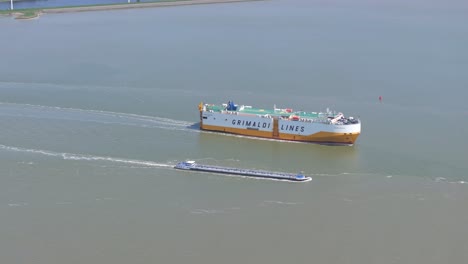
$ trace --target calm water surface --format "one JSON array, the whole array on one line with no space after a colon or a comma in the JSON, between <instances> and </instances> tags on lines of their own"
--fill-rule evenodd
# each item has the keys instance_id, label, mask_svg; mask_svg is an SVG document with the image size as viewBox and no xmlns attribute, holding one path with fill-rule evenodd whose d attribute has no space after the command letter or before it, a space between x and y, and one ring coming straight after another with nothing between
<instances>
[{"instance_id":1,"label":"calm water surface","mask_svg":"<svg viewBox=\"0 0 468 264\"><path fill-rule=\"evenodd\" d=\"M465 102L468 95L468 7L463 1L384 1L378 4L371 2L278 0L247 3L46 15L34 20L22 21L1 17L0 62L0 257L2 263L413 263L465 263L468 259L468 210L468 154L468 108ZM274 105L316 111L331 108L362 119L362 134L354 147L337 147L270 141L200 132L197 127L199 102L222 103L228 101L268 108ZM176 171L170 167L184 158L211 164L292 172L301 171L313 177L313 182L301 184Z\"/></svg>"}]
</instances>

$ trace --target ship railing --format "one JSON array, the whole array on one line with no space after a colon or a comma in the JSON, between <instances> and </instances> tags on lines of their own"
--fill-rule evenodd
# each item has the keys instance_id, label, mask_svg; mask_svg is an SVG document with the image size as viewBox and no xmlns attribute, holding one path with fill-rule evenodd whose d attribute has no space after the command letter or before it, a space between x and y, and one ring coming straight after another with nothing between
<instances>
[{"instance_id":1,"label":"ship railing","mask_svg":"<svg viewBox=\"0 0 468 264\"><path fill-rule=\"evenodd\" d=\"M284 173L278 172L274 172L259 170L242 169L236 168L232 168L222 167L216 166L202 165L197 164L196 168L205 169L209 169L213 171L224 172L246 173L253 175L266 176L275 176L289 178L293 178L296 176L293 174Z\"/></svg>"},{"instance_id":2,"label":"ship railing","mask_svg":"<svg viewBox=\"0 0 468 264\"><path fill-rule=\"evenodd\" d=\"M223 114L238 115L238 112L234 111L222 110L220 112Z\"/></svg>"}]
</instances>

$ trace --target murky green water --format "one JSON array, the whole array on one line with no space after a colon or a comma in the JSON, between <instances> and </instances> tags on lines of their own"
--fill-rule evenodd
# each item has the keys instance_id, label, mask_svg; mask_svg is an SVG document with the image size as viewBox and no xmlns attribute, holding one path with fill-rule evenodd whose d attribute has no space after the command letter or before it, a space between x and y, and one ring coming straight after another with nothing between
<instances>
[{"instance_id":1,"label":"murky green water","mask_svg":"<svg viewBox=\"0 0 468 264\"><path fill-rule=\"evenodd\" d=\"M468 8L463 2L389 2L374 4L363 1L353 4L342 1L326 2L297 0L47 15L28 21L0 18L0 176L0 256L4 263L382 263L463 263L467 258L468 183L466 144L468 110L464 99L468 97ZM337 147L269 141L200 132L197 128L199 101L218 103L229 101L262 107L282 106L315 111L331 108L362 119L362 134L354 147ZM301 184L175 171L170 167L184 158L212 164L305 173L313 177L313 182Z\"/></svg>"}]
</instances>

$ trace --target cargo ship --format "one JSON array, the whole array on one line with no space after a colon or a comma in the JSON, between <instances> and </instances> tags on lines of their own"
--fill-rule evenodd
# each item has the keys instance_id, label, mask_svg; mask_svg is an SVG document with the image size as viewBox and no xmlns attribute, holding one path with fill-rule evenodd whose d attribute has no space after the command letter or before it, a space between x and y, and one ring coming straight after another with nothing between
<instances>
[{"instance_id":1,"label":"cargo ship","mask_svg":"<svg viewBox=\"0 0 468 264\"><path fill-rule=\"evenodd\" d=\"M188 170L206 172L225 174L236 175L258 178L264 178L282 180L290 181L303 182L312 180L312 178L305 176L301 173L297 174L286 173L280 172L275 172L263 170L246 169L227 167L198 164L194 161L183 161L185 162L180 162L173 168L184 170Z\"/></svg>"},{"instance_id":2,"label":"cargo ship","mask_svg":"<svg viewBox=\"0 0 468 264\"><path fill-rule=\"evenodd\" d=\"M353 145L360 134L361 130L361 121L357 118L347 117L341 112L337 113L329 110L325 112L316 112L296 111L291 108L283 108L263 109L245 105L237 105L232 100L225 104L199 104L200 120L200 129L204 130L221 132L247 136L281 140L317 143L322 144Z\"/></svg>"}]
</instances>

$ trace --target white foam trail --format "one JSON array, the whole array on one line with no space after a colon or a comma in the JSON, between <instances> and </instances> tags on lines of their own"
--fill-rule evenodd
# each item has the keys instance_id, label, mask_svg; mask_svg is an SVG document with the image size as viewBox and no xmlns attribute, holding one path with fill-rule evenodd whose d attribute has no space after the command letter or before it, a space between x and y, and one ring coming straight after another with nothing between
<instances>
[{"instance_id":1,"label":"white foam trail","mask_svg":"<svg viewBox=\"0 0 468 264\"><path fill-rule=\"evenodd\" d=\"M11 151L31 153L60 158L67 160L102 161L127 164L140 165L154 167L172 168L174 166L170 164L158 163L150 161L134 160L130 159L126 159L111 157L97 156L68 153L62 152L64 153L43 150L31 149L8 146L0 144L0 149Z\"/></svg>"},{"instance_id":2,"label":"white foam trail","mask_svg":"<svg viewBox=\"0 0 468 264\"><path fill-rule=\"evenodd\" d=\"M3 145L0 144L0 149L9 150L9 151L26 152L40 154L48 156L54 156L56 157L60 155L60 153L53 152L41 150L31 149L21 148L9 146Z\"/></svg>"},{"instance_id":3,"label":"white foam trail","mask_svg":"<svg viewBox=\"0 0 468 264\"><path fill-rule=\"evenodd\" d=\"M271 200L267 200L263 202L266 203L274 204L287 205L297 205L300 203L293 202L289 202L277 201Z\"/></svg>"},{"instance_id":4,"label":"white foam trail","mask_svg":"<svg viewBox=\"0 0 468 264\"><path fill-rule=\"evenodd\" d=\"M195 214L213 214L226 213L222 210L210 209L198 209L190 211L190 213Z\"/></svg>"},{"instance_id":5,"label":"white foam trail","mask_svg":"<svg viewBox=\"0 0 468 264\"><path fill-rule=\"evenodd\" d=\"M177 120L168 118L142 115L127 113L123 113L108 111L95 110L72 108L47 106L28 104L21 104L4 102L0 102L0 105L18 107L28 110L40 110L27 114L21 113L17 111L12 113L2 113L2 115L20 116L22 117L39 118L60 119L102 123L105 124L116 124L155 128L172 129L188 131L199 131L189 128L196 123L182 120ZM64 114L60 116L49 116L43 112L58 113ZM89 116L76 116L76 114L83 114ZM100 120L99 118L107 119L105 120Z\"/></svg>"},{"instance_id":6,"label":"white foam trail","mask_svg":"<svg viewBox=\"0 0 468 264\"><path fill-rule=\"evenodd\" d=\"M17 207L26 206L29 204L27 203L24 202L20 203L9 203L8 206L13 207Z\"/></svg>"},{"instance_id":7,"label":"white foam trail","mask_svg":"<svg viewBox=\"0 0 468 264\"><path fill-rule=\"evenodd\" d=\"M443 177L438 177L434 180L437 182L447 182L447 179Z\"/></svg>"}]
</instances>

